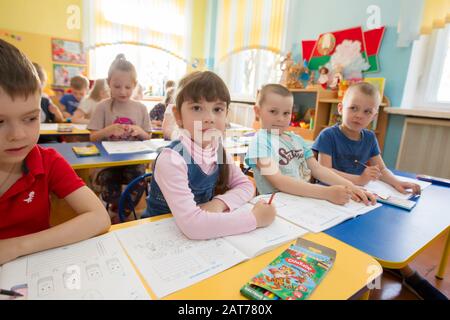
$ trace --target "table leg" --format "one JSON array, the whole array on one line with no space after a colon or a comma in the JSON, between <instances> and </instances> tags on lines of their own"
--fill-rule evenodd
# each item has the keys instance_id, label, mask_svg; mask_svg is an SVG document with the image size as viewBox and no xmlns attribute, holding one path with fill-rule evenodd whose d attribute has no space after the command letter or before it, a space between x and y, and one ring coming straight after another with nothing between
<instances>
[{"instance_id":1,"label":"table leg","mask_svg":"<svg viewBox=\"0 0 450 320\"><path fill-rule=\"evenodd\" d=\"M445 240L444 250L441 259L438 271L435 277L441 280L445 277L444 276L448 260L448 258L450 251L450 230L448 233L447 231L446 242Z\"/></svg>"},{"instance_id":2,"label":"table leg","mask_svg":"<svg viewBox=\"0 0 450 320\"><path fill-rule=\"evenodd\" d=\"M369 300L371 290L368 290L364 292L359 299L360 300Z\"/></svg>"}]
</instances>

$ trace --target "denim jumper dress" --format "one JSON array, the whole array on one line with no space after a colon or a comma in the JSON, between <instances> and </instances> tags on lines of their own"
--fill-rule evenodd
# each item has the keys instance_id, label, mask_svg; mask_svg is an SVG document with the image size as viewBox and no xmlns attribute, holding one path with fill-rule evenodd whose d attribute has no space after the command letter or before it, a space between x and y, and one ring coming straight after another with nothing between
<instances>
[{"instance_id":1,"label":"denim jumper dress","mask_svg":"<svg viewBox=\"0 0 450 320\"><path fill-rule=\"evenodd\" d=\"M188 151L184 147L180 140L175 140L167 147L179 153L187 163L189 188L194 195L194 200L197 205L209 202L214 197L214 193L218 178L219 178L219 166L217 165L213 172L209 175L205 174L202 170L199 165L195 163ZM171 211L155 179L153 178L150 184L150 190L147 202L147 208L142 217L143 218L151 217L160 215L170 213Z\"/></svg>"}]
</instances>

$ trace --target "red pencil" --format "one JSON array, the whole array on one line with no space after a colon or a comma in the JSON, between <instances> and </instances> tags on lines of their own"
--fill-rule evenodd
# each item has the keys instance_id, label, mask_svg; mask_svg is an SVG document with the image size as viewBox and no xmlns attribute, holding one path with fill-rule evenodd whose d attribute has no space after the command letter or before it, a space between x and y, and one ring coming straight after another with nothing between
<instances>
[{"instance_id":1,"label":"red pencil","mask_svg":"<svg viewBox=\"0 0 450 320\"><path fill-rule=\"evenodd\" d=\"M275 192L273 192L269 200L268 204L270 205L271 204L273 199L275 195Z\"/></svg>"}]
</instances>

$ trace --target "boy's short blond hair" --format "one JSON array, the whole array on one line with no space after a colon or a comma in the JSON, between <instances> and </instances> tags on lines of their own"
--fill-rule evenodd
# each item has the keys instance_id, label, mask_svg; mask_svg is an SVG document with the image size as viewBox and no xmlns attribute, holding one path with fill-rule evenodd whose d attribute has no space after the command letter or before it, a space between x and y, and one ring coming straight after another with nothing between
<instances>
[{"instance_id":1,"label":"boy's short blond hair","mask_svg":"<svg viewBox=\"0 0 450 320\"><path fill-rule=\"evenodd\" d=\"M381 103L381 97L378 89L373 85L367 82L360 82L350 86L346 91L344 95L343 100L342 102L344 106L346 106L350 97L356 92L359 92L367 96L372 97L376 100L377 104L377 108Z\"/></svg>"},{"instance_id":2,"label":"boy's short blond hair","mask_svg":"<svg viewBox=\"0 0 450 320\"><path fill-rule=\"evenodd\" d=\"M41 88L39 78L36 69L26 55L21 52L17 48L3 40L0 39L0 88L9 96L13 99L17 97L24 97L27 99L29 96L40 92Z\"/></svg>"},{"instance_id":3,"label":"boy's short blond hair","mask_svg":"<svg viewBox=\"0 0 450 320\"><path fill-rule=\"evenodd\" d=\"M261 89L258 94L256 104L261 107L267 97L268 94L271 93L277 94L283 97L293 97L293 95L287 88L282 85L278 84L265 84Z\"/></svg>"},{"instance_id":4,"label":"boy's short blond hair","mask_svg":"<svg viewBox=\"0 0 450 320\"><path fill-rule=\"evenodd\" d=\"M79 75L77 76L75 76L70 79L70 87L76 90L81 90L90 88L89 87L89 81L86 77Z\"/></svg>"}]
</instances>

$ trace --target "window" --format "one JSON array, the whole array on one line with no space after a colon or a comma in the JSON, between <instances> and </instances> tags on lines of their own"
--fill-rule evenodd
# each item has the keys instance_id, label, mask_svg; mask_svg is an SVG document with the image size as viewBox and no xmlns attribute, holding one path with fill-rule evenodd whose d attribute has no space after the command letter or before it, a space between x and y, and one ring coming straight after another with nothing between
<instances>
[{"instance_id":1,"label":"window","mask_svg":"<svg viewBox=\"0 0 450 320\"><path fill-rule=\"evenodd\" d=\"M230 55L217 65L217 73L223 78L227 85L234 100L253 98L255 98L257 90L263 85L269 83L278 83L281 76L280 63L282 58L280 55L268 50L260 49L253 49L249 50L244 50Z\"/></svg>"},{"instance_id":2,"label":"window","mask_svg":"<svg viewBox=\"0 0 450 320\"><path fill-rule=\"evenodd\" d=\"M83 36L85 45L89 49L90 63L89 75L93 79L106 77L110 65L119 52L125 54L126 58L133 63L137 70L139 83L154 95L163 95L163 84L169 79L178 80L186 73L187 67L188 43L190 43L190 37L189 33L192 14L190 8L192 0L84 0L83 4L86 8L84 17Z\"/></svg>"},{"instance_id":3,"label":"window","mask_svg":"<svg viewBox=\"0 0 450 320\"><path fill-rule=\"evenodd\" d=\"M447 32L447 40L446 47L444 50L444 60L441 77L439 82L437 96L437 101L440 103L445 103L450 104L450 32Z\"/></svg>"},{"instance_id":4,"label":"window","mask_svg":"<svg viewBox=\"0 0 450 320\"><path fill-rule=\"evenodd\" d=\"M167 80L179 80L186 73L187 65L185 61L159 49L145 46L122 44L102 46L90 51L90 61L95 61L95 64L91 63L90 75L92 79L107 78L109 68L112 62L119 53L123 53L129 61L133 63L137 71L138 77L138 81L145 89L147 93L151 90L151 95L163 96L164 90L164 85Z\"/></svg>"},{"instance_id":5,"label":"window","mask_svg":"<svg viewBox=\"0 0 450 320\"><path fill-rule=\"evenodd\" d=\"M436 29L429 35L422 35L419 40L414 41L408 73L401 107L408 108L436 108L450 110L450 24L446 28Z\"/></svg>"}]
</instances>

